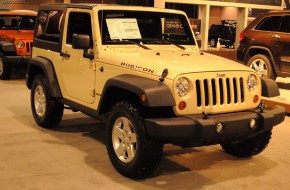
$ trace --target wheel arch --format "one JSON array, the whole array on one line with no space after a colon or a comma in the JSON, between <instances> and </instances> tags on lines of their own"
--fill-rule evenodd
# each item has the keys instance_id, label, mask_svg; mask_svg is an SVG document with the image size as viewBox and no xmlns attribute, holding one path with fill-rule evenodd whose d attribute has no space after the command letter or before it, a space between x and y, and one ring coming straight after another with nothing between
<instances>
[{"instance_id":1,"label":"wheel arch","mask_svg":"<svg viewBox=\"0 0 290 190\"><path fill-rule=\"evenodd\" d=\"M48 83L49 90L52 97L56 97L58 98L62 97L62 94L60 88L55 72L53 64L51 61L51 60L41 57L34 57L36 58L32 58L29 62L28 68L26 76L26 84L29 89L31 89L34 77L39 74L43 74L45 77Z\"/></svg>"},{"instance_id":2,"label":"wheel arch","mask_svg":"<svg viewBox=\"0 0 290 190\"><path fill-rule=\"evenodd\" d=\"M111 107L120 100L127 100L133 103L138 103L142 106L151 107L163 107L174 106L175 102L171 92L169 88L163 83L159 81L154 80L138 76L130 75L124 74L126 75L122 75L109 79L106 83L103 92L101 96L99 111L100 114L109 112ZM142 94L146 97L145 101L142 101L141 98Z\"/></svg>"},{"instance_id":3,"label":"wheel arch","mask_svg":"<svg viewBox=\"0 0 290 190\"><path fill-rule=\"evenodd\" d=\"M16 52L16 50L14 44L10 42L4 41L0 41L0 52L4 54L7 53L12 53Z\"/></svg>"},{"instance_id":4,"label":"wheel arch","mask_svg":"<svg viewBox=\"0 0 290 190\"><path fill-rule=\"evenodd\" d=\"M274 75L277 76L277 73L279 70L276 65L275 62L276 62L272 53L270 50L270 49L263 47L257 46L253 46L251 47L247 50L245 58L244 63L247 63L251 57L252 57L258 54L262 54L268 56L270 58L270 62L274 72Z\"/></svg>"},{"instance_id":5,"label":"wheel arch","mask_svg":"<svg viewBox=\"0 0 290 190\"><path fill-rule=\"evenodd\" d=\"M279 88L277 84L274 80L268 79L270 78L261 77L262 91L262 96L267 97L276 97L280 95Z\"/></svg>"}]
</instances>

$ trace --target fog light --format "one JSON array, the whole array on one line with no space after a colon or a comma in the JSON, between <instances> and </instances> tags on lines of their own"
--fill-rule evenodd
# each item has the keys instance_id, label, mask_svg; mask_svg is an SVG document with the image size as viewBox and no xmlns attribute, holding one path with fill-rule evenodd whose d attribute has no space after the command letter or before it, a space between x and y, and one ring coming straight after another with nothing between
<instances>
[{"instance_id":1,"label":"fog light","mask_svg":"<svg viewBox=\"0 0 290 190\"><path fill-rule=\"evenodd\" d=\"M217 133L222 133L224 129L224 127L223 123L219 122L221 123L219 123L216 125L216 129Z\"/></svg>"},{"instance_id":2,"label":"fog light","mask_svg":"<svg viewBox=\"0 0 290 190\"><path fill-rule=\"evenodd\" d=\"M256 125L256 120L254 118L250 120L250 127L251 129L255 129Z\"/></svg>"}]
</instances>

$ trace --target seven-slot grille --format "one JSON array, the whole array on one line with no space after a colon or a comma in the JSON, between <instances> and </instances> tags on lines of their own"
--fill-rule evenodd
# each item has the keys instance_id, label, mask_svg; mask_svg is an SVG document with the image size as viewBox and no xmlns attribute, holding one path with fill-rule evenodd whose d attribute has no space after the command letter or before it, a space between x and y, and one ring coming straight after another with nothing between
<instances>
[{"instance_id":1,"label":"seven-slot grille","mask_svg":"<svg viewBox=\"0 0 290 190\"><path fill-rule=\"evenodd\" d=\"M196 101L198 107L202 107L220 105L238 104L244 102L244 85L243 78L241 77L235 77L233 78L226 77L222 78L216 78L208 79L196 80L195 82L196 94L197 98Z\"/></svg>"}]
</instances>

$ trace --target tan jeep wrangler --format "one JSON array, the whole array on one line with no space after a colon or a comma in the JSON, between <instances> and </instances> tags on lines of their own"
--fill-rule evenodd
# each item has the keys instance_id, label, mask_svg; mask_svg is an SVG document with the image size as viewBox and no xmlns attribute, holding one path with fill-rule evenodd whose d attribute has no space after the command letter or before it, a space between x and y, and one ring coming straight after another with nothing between
<instances>
[{"instance_id":1,"label":"tan jeep wrangler","mask_svg":"<svg viewBox=\"0 0 290 190\"><path fill-rule=\"evenodd\" d=\"M156 167L162 156L163 144L169 143L183 147L193 147L217 144L221 145L225 152L238 157L248 157L258 154L263 151L270 141L272 128L283 121L285 116L283 107L266 107L262 100L262 96L276 96L280 94L276 84L269 79L262 79L252 70L247 67L223 58L204 53L199 50L186 14L181 11L151 8L87 4L46 4L40 6L37 19L32 58L29 63L28 72L26 78L27 87L31 90L31 106L34 119L39 126L49 128L57 126L62 118L64 106L73 110L77 110L93 117L97 117L104 114L108 115L106 122L106 137L108 154L113 165L122 175L132 178L138 178L146 176Z\"/></svg>"},{"instance_id":2,"label":"tan jeep wrangler","mask_svg":"<svg viewBox=\"0 0 290 190\"><path fill-rule=\"evenodd\" d=\"M12 72L13 68L20 69L27 69L27 65L29 60L31 56L32 44L34 28L35 24L36 12L32 11L20 10L15 11L6 11L0 12L0 79L5 80L10 79Z\"/></svg>"}]
</instances>

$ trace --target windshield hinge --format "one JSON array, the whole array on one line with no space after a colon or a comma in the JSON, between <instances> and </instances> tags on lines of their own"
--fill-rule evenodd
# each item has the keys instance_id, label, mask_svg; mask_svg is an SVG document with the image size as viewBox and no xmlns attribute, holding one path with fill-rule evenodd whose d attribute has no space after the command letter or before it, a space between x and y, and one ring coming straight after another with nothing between
<instances>
[{"instance_id":1,"label":"windshield hinge","mask_svg":"<svg viewBox=\"0 0 290 190\"><path fill-rule=\"evenodd\" d=\"M90 91L89 89L89 94L93 97L95 97L95 89L91 89Z\"/></svg>"},{"instance_id":2,"label":"windshield hinge","mask_svg":"<svg viewBox=\"0 0 290 190\"><path fill-rule=\"evenodd\" d=\"M158 79L162 82L164 82L165 77L168 75L168 70L169 69L165 68L162 73L161 77Z\"/></svg>"}]
</instances>

